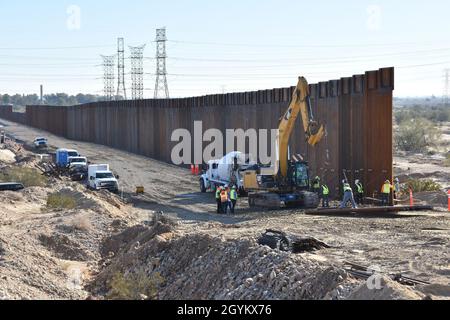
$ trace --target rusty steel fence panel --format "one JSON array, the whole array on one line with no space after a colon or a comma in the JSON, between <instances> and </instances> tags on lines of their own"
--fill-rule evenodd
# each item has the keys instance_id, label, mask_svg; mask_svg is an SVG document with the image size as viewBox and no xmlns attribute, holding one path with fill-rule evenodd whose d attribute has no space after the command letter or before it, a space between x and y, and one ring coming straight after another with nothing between
<instances>
[{"instance_id":1,"label":"rusty steel fence panel","mask_svg":"<svg viewBox=\"0 0 450 320\"><path fill-rule=\"evenodd\" d=\"M219 129L224 135L224 152L226 152L226 129L234 129L277 129L280 118L286 110L295 87L249 92L233 93L178 99L168 99L101 102L69 107L37 106L27 106L25 116L13 116L11 106L0 106L0 118L15 119L33 127L39 128L75 140L86 141L106 145L171 163L171 152L176 143L170 140L175 129L185 129L190 132L192 138L203 139L194 135L194 121L202 121L203 133L209 129ZM318 175L325 180L336 197L341 193L341 181L344 177L344 171L351 182L359 178L366 186L367 195L371 195L380 188L385 179L392 179L393 146L392 137L392 95L394 87L394 68L386 68L359 75L310 85L312 108L315 119L326 128L325 139L314 148L307 145L303 127L299 118L290 143L291 154L301 154L310 164L312 176ZM193 144L191 151L193 161L195 148L204 148L212 141L206 141L197 146ZM270 152L270 140L265 142Z\"/></svg>"}]
</instances>

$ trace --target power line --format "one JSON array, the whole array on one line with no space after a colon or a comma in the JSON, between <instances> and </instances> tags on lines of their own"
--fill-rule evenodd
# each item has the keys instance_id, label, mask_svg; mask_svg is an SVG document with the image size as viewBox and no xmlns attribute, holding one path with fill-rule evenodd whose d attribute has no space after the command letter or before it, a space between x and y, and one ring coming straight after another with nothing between
<instances>
[{"instance_id":1,"label":"power line","mask_svg":"<svg viewBox=\"0 0 450 320\"><path fill-rule=\"evenodd\" d=\"M364 44L342 44L336 45L306 44L301 45L283 44L262 44L240 43L212 42L187 41L183 40L168 40L169 42L174 43L181 44L202 45L221 46L244 47L271 47L278 48L282 47L289 48L337 48L341 47L345 48L350 47L363 47L361 48L370 47L383 47L398 46L413 45L417 45L417 42L409 42L401 43L397 42L393 43ZM420 43L423 44L429 44L434 42L428 42L426 43Z\"/></svg>"},{"instance_id":2,"label":"power line","mask_svg":"<svg viewBox=\"0 0 450 320\"><path fill-rule=\"evenodd\" d=\"M86 46L74 46L54 47L0 47L0 50L58 50L75 49L79 49L98 48L102 48L113 47L113 45L90 45Z\"/></svg>"}]
</instances>

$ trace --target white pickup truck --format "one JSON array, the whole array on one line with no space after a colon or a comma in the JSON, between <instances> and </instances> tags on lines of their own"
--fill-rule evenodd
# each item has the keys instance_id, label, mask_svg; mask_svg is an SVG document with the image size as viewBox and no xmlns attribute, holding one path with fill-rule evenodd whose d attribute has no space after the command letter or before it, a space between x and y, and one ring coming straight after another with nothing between
<instances>
[{"instance_id":1,"label":"white pickup truck","mask_svg":"<svg viewBox=\"0 0 450 320\"><path fill-rule=\"evenodd\" d=\"M33 142L34 147L38 149L41 148L46 148L48 146L48 142L47 138L41 137L37 137Z\"/></svg>"},{"instance_id":2,"label":"white pickup truck","mask_svg":"<svg viewBox=\"0 0 450 320\"><path fill-rule=\"evenodd\" d=\"M118 177L114 176L114 175L109 169L109 164L97 164L93 165L88 165L88 186L90 189L97 190L105 189L118 194L119 190Z\"/></svg>"},{"instance_id":3,"label":"white pickup truck","mask_svg":"<svg viewBox=\"0 0 450 320\"><path fill-rule=\"evenodd\" d=\"M87 170L88 162L88 161L86 157L82 157L78 156L79 157L69 157L68 160L68 165L69 169L80 168L86 168Z\"/></svg>"},{"instance_id":4,"label":"white pickup truck","mask_svg":"<svg viewBox=\"0 0 450 320\"><path fill-rule=\"evenodd\" d=\"M246 194L243 185L243 179L242 172L255 166L257 162L249 160L249 156L240 152L231 152L221 159L209 161L207 165L207 171L201 176L199 181L200 185L200 191L204 193L208 190L214 191L217 187L221 186L230 185L228 186L235 185L238 189L240 194Z\"/></svg>"}]
</instances>

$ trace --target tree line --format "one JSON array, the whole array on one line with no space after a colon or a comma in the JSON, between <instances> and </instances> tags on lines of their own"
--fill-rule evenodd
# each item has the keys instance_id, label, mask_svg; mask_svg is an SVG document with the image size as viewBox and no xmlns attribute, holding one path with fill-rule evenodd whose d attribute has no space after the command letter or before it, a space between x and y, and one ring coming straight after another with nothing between
<instances>
[{"instance_id":1,"label":"tree line","mask_svg":"<svg viewBox=\"0 0 450 320\"><path fill-rule=\"evenodd\" d=\"M44 95L44 104L50 105L63 106L68 106L87 103L100 101L105 100L103 96L89 94L85 94L69 95L65 93L58 93L52 94ZM40 104L40 97L36 94L21 95L19 94L12 95L6 94L0 94L0 104L5 105L11 104L15 107L22 107L28 105L35 105Z\"/></svg>"}]
</instances>

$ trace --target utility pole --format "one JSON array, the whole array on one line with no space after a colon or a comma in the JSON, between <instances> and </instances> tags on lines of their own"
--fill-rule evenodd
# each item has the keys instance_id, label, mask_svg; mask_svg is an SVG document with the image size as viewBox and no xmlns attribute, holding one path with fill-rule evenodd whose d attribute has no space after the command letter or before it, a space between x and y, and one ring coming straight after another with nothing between
<instances>
[{"instance_id":1,"label":"utility pole","mask_svg":"<svg viewBox=\"0 0 450 320\"><path fill-rule=\"evenodd\" d=\"M166 28L165 27L156 30L156 45L157 49L156 56L157 65L156 76L156 81L154 95L154 99L163 98L169 99L169 92L167 79L166 60L167 56L166 51L166 40L167 42L166 33Z\"/></svg>"},{"instance_id":2,"label":"utility pole","mask_svg":"<svg viewBox=\"0 0 450 320\"><path fill-rule=\"evenodd\" d=\"M132 99L134 100L143 99L144 86L143 83L143 54L145 45L141 45L143 46L138 46L134 47L130 46L131 56L131 67L132 89Z\"/></svg>"},{"instance_id":3,"label":"utility pole","mask_svg":"<svg viewBox=\"0 0 450 320\"><path fill-rule=\"evenodd\" d=\"M450 69L444 69L444 92L443 101L445 106L448 107L449 107L449 103L450 87Z\"/></svg>"},{"instance_id":4,"label":"utility pole","mask_svg":"<svg viewBox=\"0 0 450 320\"><path fill-rule=\"evenodd\" d=\"M125 82L125 53L124 38L118 38L118 49L117 53L118 59L118 85L117 89L116 100L127 99L126 93Z\"/></svg>"},{"instance_id":5,"label":"utility pole","mask_svg":"<svg viewBox=\"0 0 450 320\"><path fill-rule=\"evenodd\" d=\"M103 76L104 84L104 94L106 101L110 101L114 99L114 79L115 81L114 75L115 59L115 55L110 56L106 56L102 55L103 62L104 78Z\"/></svg>"}]
</instances>

